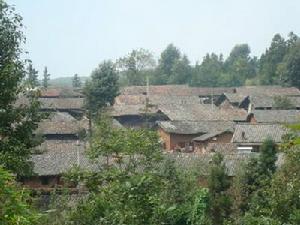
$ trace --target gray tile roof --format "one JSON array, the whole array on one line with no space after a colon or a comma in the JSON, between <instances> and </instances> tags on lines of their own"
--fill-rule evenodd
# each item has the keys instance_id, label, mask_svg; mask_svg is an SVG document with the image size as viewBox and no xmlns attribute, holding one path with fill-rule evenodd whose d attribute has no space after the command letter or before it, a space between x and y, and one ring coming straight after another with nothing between
<instances>
[{"instance_id":1,"label":"gray tile roof","mask_svg":"<svg viewBox=\"0 0 300 225\"><path fill-rule=\"evenodd\" d=\"M206 154L186 153L169 153L168 156L169 157L174 159L176 164L184 170L186 170L196 168L199 173L205 176L209 174L210 168L210 164L212 160L214 153L210 154ZM246 163L253 157L257 157L258 153L250 153L246 154L224 154L224 161L228 176L233 176L240 170L240 166L241 166Z\"/></svg>"},{"instance_id":2,"label":"gray tile roof","mask_svg":"<svg viewBox=\"0 0 300 225\"><path fill-rule=\"evenodd\" d=\"M141 115L146 113L145 105L143 104L138 104L134 105L113 105L113 107L108 108L108 112L109 112L111 116L118 117L118 116L135 115ZM157 108L155 107L149 107L148 109L148 113L155 113L157 112Z\"/></svg>"},{"instance_id":3,"label":"gray tile roof","mask_svg":"<svg viewBox=\"0 0 300 225\"><path fill-rule=\"evenodd\" d=\"M83 106L84 100L83 98L39 98L39 100L41 103L41 107L42 109L67 110L82 110Z\"/></svg>"},{"instance_id":4,"label":"gray tile roof","mask_svg":"<svg viewBox=\"0 0 300 225\"><path fill-rule=\"evenodd\" d=\"M235 88L225 87L218 87L214 88L202 87L190 87L187 85L160 85L154 86L150 85L149 88L149 94L152 95L165 95L182 96L186 96L190 95L201 96L220 95L225 92L232 93L233 93L234 89ZM146 86L128 86L130 87L125 87L121 89L121 94L130 95L137 95L144 94L148 91Z\"/></svg>"},{"instance_id":5,"label":"gray tile roof","mask_svg":"<svg viewBox=\"0 0 300 225\"><path fill-rule=\"evenodd\" d=\"M184 96L166 95L151 95L147 98L149 99L149 103L153 105L176 104L199 104L200 100L198 96L188 96L182 95ZM147 96L145 95L120 95L115 98L115 105L139 105L146 104L146 100Z\"/></svg>"},{"instance_id":6,"label":"gray tile roof","mask_svg":"<svg viewBox=\"0 0 300 225\"><path fill-rule=\"evenodd\" d=\"M234 125L234 123L229 121L160 121L162 122L158 122L158 126L165 131L169 133L182 134L201 134L218 132L225 131L233 131Z\"/></svg>"},{"instance_id":7,"label":"gray tile roof","mask_svg":"<svg viewBox=\"0 0 300 225\"><path fill-rule=\"evenodd\" d=\"M82 129L87 129L88 125L88 121L84 119L80 121L77 120L69 114L67 113L57 112L53 112L52 114L51 112L49 118L42 121L38 124L38 128L35 133L48 134L75 134Z\"/></svg>"},{"instance_id":8,"label":"gray tile roof","mask_svg":"<svg viewBox=\"0 0 300 225\"><path fill-rule=\"evenodd\" d=\"M273 96L263 95L253 95L249 97L251 98L250 99L251 103L254 107L255 108L261 108L270 107L274 107L275 103L275 99L274 98L279 95L275 95ZM300 96L290 96L288 97L287 97L295 107L300 107Z\"/></svg>"},{"instance_id":9,"label":"gray tile roof","mask_svg":"<svg viewBox=\"0 0 300 225\"><path fill-rule=\"evenodd\" d=\"M31 158L32 163L33 161L34 167L33 172L40 176L44 176L57 175L62 174L68 171L74 166L78 166L85 169L96 170L99 168L97 164L92 163L85 154L84 147L84 143L75 141L55 141L57 140L52 141L48 140L43 143L38 149L44 151L44 154L34 155Z\"/></svg>"},{"instance_id":10,"label":"gray tile roof","mask_svg":"<svg viewBox=\"0 0 300 225\"><path fill-rule=\"evenodd\" d=\"M207 147L205 148L209 151L207 152L218 152L224 154L236 154L237 152L237 145L233 143L208 143Z\"/></svg>"},{"instance_id":11,"label":"gray tile roof","mask_svg":"<svg viewBox=\"0 0 300 225\"><path fill-rule=\"evenodd\" d=\"M230 103L240 103L248 96L242 95L244 94L232 93L224 93L225 97L227 98Z\"/></svg>"},{"instance_id":12,"label":"gray tile roof","mask_svg":"<svg viewBox=\"0 0 300 225\"><path fill-rule=\"evenodd\" d=\"M263 143L266 139L271 139L277 143L281 143L282 139L282 136L288 133L288 129L285 127L281 125L277 124L237 124L233 135L233 143L243 144L247 145L248 144L259 144Z\"/></svg>"},{"instance_id":13,"label":"gray tile roof","mask_svg":"<svg viewBox=\"0 0 300 225\"><path fill-rule=\"evenodd\" d=\"M228 129L226 130L222 130L224 131L219 130L213 131L202 135L193 139L193 141L205 141L212 138L227 132L233 133L233 129ZM225 127L224 129L226 129Z\"/></svg>"},{"instance_id":14,"label":"gray tile roof","mask_svg":"<svg viewBox=\"0 0 300 225\"><path fill-rule=\"evenodd\" d=\"M247 116L247 112L245 110L236 108L219 108L215 106L212 106L208 104L195 104L189 105L191 104L183 105L171 104L167 105L161 105L157 108L163 113L171 120L181 120L200 121L204 120L213 121L246 121Z\"/></svg>"},{"instance_id":15,"label":"gray tile roof","mask_svg":"<svg viewBox=\"0 0 300 225\"><path fill-rule=\"evenodd\" d=\"M237 94L241 94L245 96L257 95L261 95L274 96L278 95L285 96L291 96L300 95L300 91L298 88L294 87L290 87L272 86L244 86L242 87L238 87L236 88L236 92Z\"/></svg>"},{"instance_id":16,"label":"gray tile roof","mask_svg":"<svg viewBox=\"0 0 300 225\"><path fill-rule=\"evenodd\" d=\"M253 110L252 112L256 121L260 123L295 123L300 121L300 110Z\"/></svg>"}]
</instances>

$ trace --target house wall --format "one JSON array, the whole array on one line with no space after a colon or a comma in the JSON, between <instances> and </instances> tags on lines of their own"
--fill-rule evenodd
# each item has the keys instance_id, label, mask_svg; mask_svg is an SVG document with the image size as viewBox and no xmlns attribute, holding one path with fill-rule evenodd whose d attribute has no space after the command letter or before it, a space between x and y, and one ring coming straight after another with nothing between
<instances>
[{"instance_id":1,"label":"house wall","mask_svg":"<svg viewBox=\"0 0 300 225\"><path fill-rule=\"evenodd\" d=\"M199 134L170 134L170 149L173 150L177 148L175 147L179 147L183 148L187 145L192 145L192 139L199 136Z\"/></svg>"},{"instance_id":2,"label":"house wall","mask_svg":"<svg viewBox=\"0 0 300 225\"><path fill-rule=\"evenodd\" d=\"M214 138L211 138L207 140L202 142L196 141L194 143L194 151L202 154L207 153L207 147L209 143L231 143L232 138L234 133L228 132L221 134L217 136L216 135L216 140L212 139Z\"/></svg>"},{"instance_id":3,"label":"house wall","mask_svg":"<svg viewBox=\"0 0 300 225\"><path fill-rule=\"evenodd\" d=\"M192 139L200 135L198 134L171 134L164 131L163 129L159 128L158 131L160 137L164 142L164 149L169 151L171 150L175 150L177 146L178 147L184 148L187 145L192 144Z\"/></svg>"},{"instance_id":4,"label":"house wall","mask_svg":"<svg viewBox=\"0 0 300 225\"><path fill-rule=\"evenodd\" d=\"M169 150L171 150L170 143L170 134L165 132L163 129L159 128L158 127L158 132L159 136L164 143L164 149Z\"/></svg>"}]
</instances>

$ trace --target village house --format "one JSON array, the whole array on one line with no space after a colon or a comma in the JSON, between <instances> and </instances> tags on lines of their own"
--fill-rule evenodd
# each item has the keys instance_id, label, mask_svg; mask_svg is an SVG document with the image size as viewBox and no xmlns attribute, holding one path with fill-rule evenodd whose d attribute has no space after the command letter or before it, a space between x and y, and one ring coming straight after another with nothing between
<instances>
[{"instance_id":1,"label":"village house","mask_svg":"<svg viewBox=\"0 0 300 225\"><path fill-rule=\"evenodd\" d=\"M63 172L67 172L76 162L79 166L81 162L86 163L85 157L81 156L86 146L84 139L86 133L87 121L85 120L79 121L66 112L52 112L47 119L44 120L39 123L35 134L40 135L45 140L42 144L36 148L36 154L32 155L33 170L34 174L31 176L22 178L22 182L26 185L32 188L51 188L62 185L61 176Z\"/></svg>"},{"instance_id":2,"label":"village house","mask_svg":"<svg viewBox=\"0 0 300 225\"><path fill-rule=\"evenodd\" d=\"M229 121L163 121L158 123L158 132L165 150L170 151L192 152L196 151L201 152L205 152L205 149L208 143L214 142L215 143L230 143L232 136L234 125L234 123Z\"/></svg>"},{"instance_id":3,"label":"village house","mask_svg":"<svg viewBox=\"0 0 300 225\"><path fill-rule=\"evenodd\" d=\"M275 100L274 100L277 96L284 97L288 98L294 105L294 109L299 109L300 105L300 92L298 88L292 87L268 86L245 86L243 87L238 87L234 89L234 93L223 93L216 101L216 105L221 107L229 105L236 107L243 108L248 111L255 109L274 109Z\"/></svg>"},{"instance_id":4,"label":"village house","mask_svg":"<svg viewBox=\"0 0 300 225\"><path fill-rule=\"evenodd\" d=\"M276 144L278 144L282 143L282 137L288 133L288 129L282 125L278 124L238 124L235 126L234 135L233 133L232 143L236 144L238 152L257 152L259 151L259 147L262 145L265 140L269 139L273 140Z\"/></svg>"},{"instance_id":5,"label":"village house","mask_svg":"<svg viewBox=\"0 0 300 225\"><path fill-rule=\"evenodd\" d=\"M265 95L253 95L247 97L241 102L239 107L249 111L250 112L253 110L272 110L277 109L278 106L276 104L276 97L280 95L269 96ZM300 96L287 96L289 97L285 97L291 104L288 109L300 110Z\"/></svg>"}]
</instances>

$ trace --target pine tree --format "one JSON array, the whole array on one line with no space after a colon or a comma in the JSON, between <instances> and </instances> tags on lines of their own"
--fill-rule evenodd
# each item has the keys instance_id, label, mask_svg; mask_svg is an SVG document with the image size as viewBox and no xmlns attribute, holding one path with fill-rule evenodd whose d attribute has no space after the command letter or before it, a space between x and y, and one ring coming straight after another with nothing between
<instances>
[{"instance_id":1,"label":"pine tree","mask_svg":"<svg viewBox=\"0 0 300 225\"><path fill-rule=\"evenodd\" d=\"M77 75L79 74L75 74L72 81L72 84L74 88L78 88L81 87L81 81L79 76Z\"/></svg>"},{"instance_id":2,"label":"pine tree","mask_svg":"<svg viewBox=\"0 0 300 225\"><path fill-rule=\"evenodd\" d=\"M27 71L28 75L28 79L27 79L29 86L33 88L39 85L38 78L38 71L33 68L32 64L31 62L28 66Z\"/></svg>"},{"instance_id":3,"label":"pine tree","mask_svg":"<svg viewBox=\"0 0 300 225\"><path fill-rule=\"evenodd\" d=\"M49 84L48 81L49 83L50 78L50 74L48 74L47 67L44 68L43 77L43 86L44 88L48 88Z\"/></svg>"},{"instance_id":4,"label":"pine tree","mask_svg":"<svg viewBox=\"0 0 300 225\"><path fill-rule=\"evenodd\" d=\"M230 181L228 176L226 173L225 165L223 162L223 157L220 153L216 153L218 154L214 155L211 168L208 181L209 195L209 214L211 219L212 225L222 225L225 219L229 218L231 210L231 206L232 204L230 196L227 192L230 187Z\"/></svg>"}]
</instances>

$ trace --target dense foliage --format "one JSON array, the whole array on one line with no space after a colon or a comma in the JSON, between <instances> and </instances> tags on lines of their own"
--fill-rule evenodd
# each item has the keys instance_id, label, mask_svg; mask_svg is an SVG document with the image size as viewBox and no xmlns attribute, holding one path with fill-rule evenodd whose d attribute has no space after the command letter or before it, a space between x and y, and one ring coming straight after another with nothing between
<instances>
[{"instance_id":1,"label":"dense foliage","mask_svg":"<svg viewBox=\"0 0 300 225\"><path fill-rule=\"evenodd\" d=\"M209 53L204 56L202 62L197 62L195 66L190 65L189 59L186 55L182 54L180 50L172 44L169 44L159 57L157 66L155 68L155 62L151 53L145 49L133 50L128 56L124 57L119 60L122 66L120 71L121 85L145 85L147 76L152 84L158 85L165 84L188 84L192 86L214 87L221 86L263 85L283 85L299 87L300 75L300 53L300 46L298 36L291 32L286 40L280 34L276 34L272 39L270 47L258 58L250 55L251 51L248 44L238 44L234 46L226 60L222 54Z\"/></svg>"},{"instance_id":2,"label":"dense foliage","mask_svg":"<svg viewBox=\"0 0 300 225\"><path fill-rule=\"evenodd\" d=\"M0 162L3 167L12 171L18 174L24 174L30 172L30 165L28 161L34 147L39 144L38 140L34 137L33 132L37 127L37 123L42 119L42 114L38 112L40 104L37 100L37 94L33 91L27 91L23 83L26 76L25 61L20 59L22 52L21 46L24 42L22 18L13 11L15 10L1 0L0 5L0 90Z\"/></svg>"},{"instance_id":3,"label":"dense foliage","mask_svg":"<svg viewBox=\"0 0 300 225\"><path fill-rule=\"evenodd\" d=\"M7 225L26 225L37 224L38 218L39 220L40 215L35 212L30 206L27 201L30 201L30 197L28 192L24 189L18 186L15 181L13 176L7 171L0 167L0 224Z\"/></svg>"}]
</instances>

